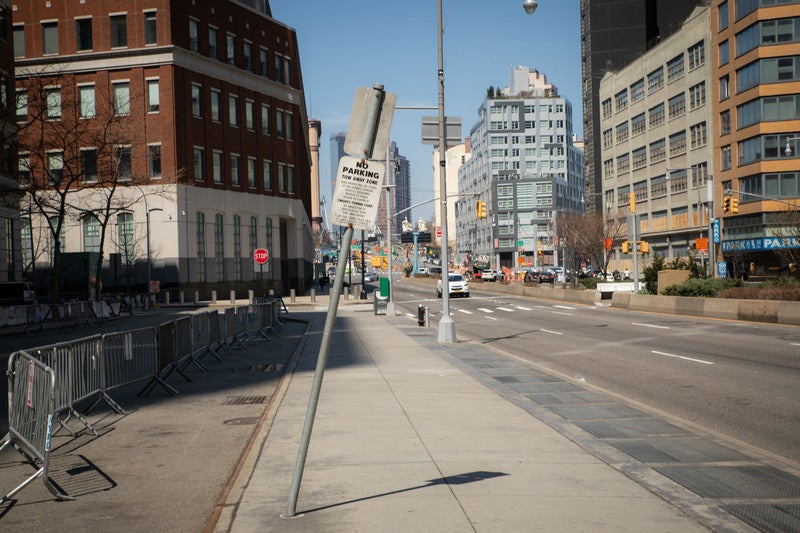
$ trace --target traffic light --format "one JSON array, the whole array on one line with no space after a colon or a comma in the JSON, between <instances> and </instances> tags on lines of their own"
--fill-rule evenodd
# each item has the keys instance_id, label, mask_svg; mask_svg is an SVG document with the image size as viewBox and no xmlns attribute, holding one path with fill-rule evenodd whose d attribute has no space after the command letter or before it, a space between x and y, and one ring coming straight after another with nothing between
<instances>
[{"instance_id":1,"label":"traffic light","mask_svg":"<svg viewBox=\"0 0 800 533\"><path fill-rule=\"evenodd\" d=\"M638 249L639 253L643 254L648 253L649 249L649 245L647 241L638 241Z\"/></svg>"},{"instance_id":2,"label":"traffic light","mask_svg":"<svg viewBox=\"0 0 800 533\"><path fill-rule=\"evenodd\" d=\"M480 219L484 219L487 218L486 203L482 201L477 201L476 204L476 218Z\"/></svg>"},{"instance_id":3,"label":"traffic light","mask_svg":"<svg viewBox=\"0 0 800 533\"><path fill-rule=\"evenodd\" d=\"M731 209L732 197L728 195L727 195L723 197L723 213L730 213Z\"/></svg>"},{"instance_id":4,"label":"traffic light","mask_svg":"<svg viewBox=\"0 0 800 533\"><path fill-rule=\"evenodd\" d=\"M737 214L739 211L739 199L735 197L730 197L730 212L733 214Z\"/></svg>"},{"instance_id":5,"label":"traffic light","mask_svg":"<svg viewBox=\"0 0 800 533\"><path fill-rule=\"evenodd\" d=\"M631 242L629 241L623 241L622 244L622 253L627 254L631 253L630 252L630 248Z\"/></svg>"}]
</instances>

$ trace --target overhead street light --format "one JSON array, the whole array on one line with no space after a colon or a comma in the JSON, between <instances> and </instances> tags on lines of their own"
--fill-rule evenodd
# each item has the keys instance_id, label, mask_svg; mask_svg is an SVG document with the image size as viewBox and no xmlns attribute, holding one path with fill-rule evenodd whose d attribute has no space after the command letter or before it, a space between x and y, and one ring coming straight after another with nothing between
<instances>
[{"instance_id":1,"label":"overhead street light","mask_svg":"<svg viewBox=\"0 0 800 533\"><path fill-rule=\"evenodd\" d=\"M447 288L449 281L449 263L447 211L446 162L445 107L444 85L443 36L444 31L443 18L442 0L438 0L437 5L438 62L437 68L438 88L438 137L440 196L441 206L440 210L441 230L441 250L442 272L441 277L443 286ZM439 343L454 343L456 339L455 324L450 314L449 291L443 291L442 298L442 317L439 322L437 338ZM533 14L538 6L537 0L525 0L522 5L527 14Z\"/></svg>"}]
</instances>

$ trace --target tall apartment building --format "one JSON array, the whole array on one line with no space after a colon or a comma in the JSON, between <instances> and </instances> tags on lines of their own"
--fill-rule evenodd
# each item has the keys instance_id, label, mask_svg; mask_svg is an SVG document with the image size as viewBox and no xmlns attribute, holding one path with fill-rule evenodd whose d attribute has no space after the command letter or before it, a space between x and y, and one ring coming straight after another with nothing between
<instances>
[{"instance_id":1,"label":"tall apartment building","mask_svg":"<svg viewBox=\"0 0 800 533\"><path fill-rule=\"evenodd\" d=\"M85 2L54 0L16 2L13 20L20 136L20 171L33 183L70 188L70 206L63 218L59 240L47 226L55 214L43 209L32 221L33 246L40 286L51 268L56 243L65 252L99 252L102 228L107 222L103 252L112 262L103 279L105 289L122 291L131 284L141 290L150 270L163 289L179 288L208 297L212 288L223 294L252 287L302 290L310 284L312 257L310 161L307 117L295 30L273 19L267 1L129 0ZM255 248L267 248L271 255L266 270L256 271L252 257ZM103 219L103 195L114 190L113 220ZM36 133L44 133L45 145L36 145Z\"/></svg>"},{"instance_id":2,"label":"tall apartment building","mask_svg":"<svg viewBox=\"0 0 800 533\"><path fill-rule=\"evenodd\" d=\"M711 20L713 40L713 96L717 129L713 147L718 167L716 179L718 198L727 190L733 190L732 198L739 200L738 213L725 213L720 202L716 203L716 215L722 219L722 258L730 276L772 277L794 272L800 249L800 107L800 2L796 0L714 0Z\"/></svg>"},{"instance_id":3,"label":"tall apartment building","mask_svg":"<svg viewBox=\"0 0 800 533\"><path fill-rule=\"evenodd\" d=\"M399 233L403 219L411 216L409 211L407 211L411 204L411 164L407 157L401 155L399 148L396 142L392 141L389 147L389 158L395 165L393 183L395 187L393 191L394 198L392 208L393 218L392 223L393 233ZM382 219L379 214L378 220L385 220L385 210ZM405 213L397 214L401 211Z\"/></svg>"},{"instance_id":4,"label":"tall apartment building","mask_svg":"<svg viewBox=\"0 0 800 533\"><path fill-rule=\"evenodd\" d=\"M472 155L461 167L458 177L458 191L461 196L456 212L457 253L456 260L467 266L515 269L519 266L539 266L554 265L557 261L557 252L552 231L553 214L559 210L581 211L584 186L582 152L573 146L572 106L542 74L526 67L517 67L511 72L509 85L498 94L488 95L478 110L479 119L469 132ZM479 200L487 203L488 208L487 219L476 220L475 203Z\"/></svg>"},{"instance_id":5,"label":"tall apartment building","mask_svg":"<svg viewBox=\"0 0 800 533\"><path fill-rule=\"evenodd\" d=\"M599 84L606 72L619 70L678 29L696 6L706 4L708 0L582 0L580 4L584 126L585 146L586 210L591 213L602 211L601 198L602 184L600 148L601 144Z\"/></svg>"},{"instance_id":6,"label":"tall apartment building","mask_svg":"<svg viewBox=\"0 0 800 533\"><path fill-rule=\"evenodd\" d=\"M600 82L602 193L605 219L611 221L609 227L622 229L621 238L632 234L626 220L633 206L639 223L636 237L649 243L649 252L670 259L687 257L695 246L697 238L708 238L709 209L712 201L710 182L713 176L710 38L710 9L705 7L696 9L679 30L627 66L614 73L607 73ZM609 269L632 269L632 256L615 247Z\"/></svg>"},{"instance_id":7,"label":"tall apartment building","mask_svg":"<svg viewBox=\"0 0 800 533\"><path fill-rule=\"evenodd\" d=\"M23 249L21 243L21 235L24 231L20 215L21 197L14 164L16 158L15 123L16 118L14 94L14 62L12 32L12 9L10 0L0 0L0 129L3 133L0 137L0 229L3 233L0 237L0 282L13 281L22 281L30 270L30 257L23 257Z\"/></svg>"}]
</instances>

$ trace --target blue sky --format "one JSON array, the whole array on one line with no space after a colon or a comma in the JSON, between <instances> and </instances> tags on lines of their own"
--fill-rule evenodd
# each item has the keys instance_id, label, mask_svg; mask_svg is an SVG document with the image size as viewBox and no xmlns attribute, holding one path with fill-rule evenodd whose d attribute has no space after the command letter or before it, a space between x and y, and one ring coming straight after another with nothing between
<instances>
[{"instance_id":1,"label":"blue sky","mask_svg":"<svg viewBox=\"0 0 800 533\"><path fill-rule=\"evenodd\" d=\"M356 87L383 83L385 90L397 93L397 106L436 106L438 101L437 62L437 0L351 0L335 1L270 0L273 18L297 30L301 66L309 116L321 120L320 173L321 193L329 203L332 199L329 142L330 134L346 130ZM539 0L539 8L533 16L526 15L522 8L522 0L443 0L444 25L445 114L462 118L463 137L477 121L477 111L489 86L507 87L510 70L519 65L538 69L572 102L574 129L582 137L579 0ZM411 161L412 204L433 198L432 146L421 144L420 124L422 115L436 116L436 111L396 110L390 139L398 143L400 153ZM433 206L415 209L413 217L432 218Z\"/></svg>"}]
</instances>

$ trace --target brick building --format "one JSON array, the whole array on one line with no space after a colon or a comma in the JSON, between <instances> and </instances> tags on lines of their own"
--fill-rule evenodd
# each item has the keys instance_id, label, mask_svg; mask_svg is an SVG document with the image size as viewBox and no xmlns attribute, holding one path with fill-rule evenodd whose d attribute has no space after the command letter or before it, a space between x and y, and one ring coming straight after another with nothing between
<instances>
[{"instance_id":1,"label":"brick building","mask_svg":"<svg viewBox=\"0 0 800 533\"><path fill-rule=\"evenodd\" d=\"M100 1L34 0L14 4L13 31L18 110L20 179L41 197L52 193L54 183L68 201L66 210L53 210L53 203L36 202L29 240L40 288L49 276L58 245L64 253L103 253L106 264L102 278L105 290L145 289L148 279L160 281L160 290L176 288L208 297L213 289L226 296L231 289L245 296L247 289L303 290L310 284L313 255L311 165L307 119L296 35L294 30L272 18L268 2L175 0ZM271 260L263 271L255 270L252 255L255 248L268 248Z\"/></svg>"}]
</instances>

